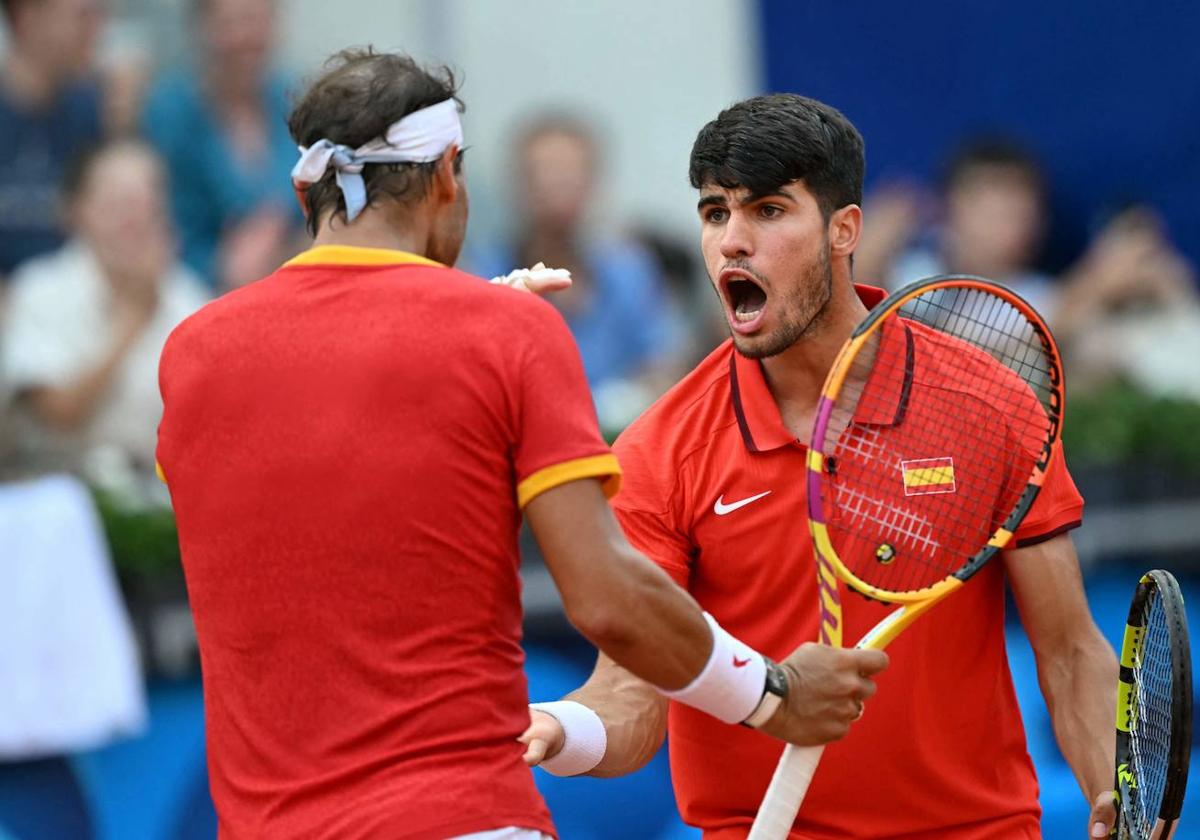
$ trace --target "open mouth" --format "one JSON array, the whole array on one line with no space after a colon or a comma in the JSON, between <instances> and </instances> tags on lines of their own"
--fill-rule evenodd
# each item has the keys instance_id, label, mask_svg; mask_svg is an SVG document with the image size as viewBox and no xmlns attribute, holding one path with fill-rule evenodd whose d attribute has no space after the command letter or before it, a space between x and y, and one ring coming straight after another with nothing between
<instances>
[{"instance_id":1,"label":"open mouth","mask_svg":"<svg viewBox=\"0 0 1200 840\"><path fill-rule=\"evenodd\" d=\"M767 301L767 293L752 276L742 270L727 270L722 273L720 278L731 327L736 331L743 333L753 331L758 325L764 313Z\"/></svg>"}]
</instances>

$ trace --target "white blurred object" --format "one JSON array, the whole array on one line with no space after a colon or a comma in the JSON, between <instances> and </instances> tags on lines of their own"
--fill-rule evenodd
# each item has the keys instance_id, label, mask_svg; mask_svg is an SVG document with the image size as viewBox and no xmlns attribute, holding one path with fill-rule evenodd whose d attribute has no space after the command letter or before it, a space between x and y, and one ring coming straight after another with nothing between
<instances>
[{"instance_id":1,"label":"white blurred object","mask_svg":"<svg viewBox=\"0 0 1200 840\"><path fill-rule=\"evenodd\" d=\"M539 262L530 268L515 269L506 275L492 278L489 282L499 285L505 285L535 293L542 291L551 291L569 286L571 282L571 276L569 270L548 268L543 263Z\"/></svg>"},{"instance_id":2,"label":"white blurred object","mask_svg":"<svg viewBox=\"0 0 1200 840\"><path fill-rule=\"evenodd\" d=\"M0 486L0 687L0 760L31 758L98 747L120 737L137 734L146 724L146 706L139 659L133 632L118 591L101 525L87 490L78 480L62 474L31 481Z\"/></svg>"},{"instance_id":3,"label":"white blurred object","mask_svg":"<svg viewBox=\"0 0 1200 840\"><path fill-rule=\"evenodd\" d=\"M1200 376L1195 365L1200 357L1200 305L1178 305L1174 308L1123 314L1113 317L1107 325L1081 341L1082 352L1094 358L1107 356L1111 367L1156 396L1181 398L1200 401Z\"/></svg>"},{"instance_id":4,"label":"white blurred object","mask_svg":"<svg viewBox=\"0 0 1200 840\"><path fill-rule=\"evenodd\" d=\"M613 434L622 430L636 419L653 402L657 395L642 383L635 380L621 379L610 379L596 385L592 390L600 428L607 434Z\"/></svg>"}]
</instances>

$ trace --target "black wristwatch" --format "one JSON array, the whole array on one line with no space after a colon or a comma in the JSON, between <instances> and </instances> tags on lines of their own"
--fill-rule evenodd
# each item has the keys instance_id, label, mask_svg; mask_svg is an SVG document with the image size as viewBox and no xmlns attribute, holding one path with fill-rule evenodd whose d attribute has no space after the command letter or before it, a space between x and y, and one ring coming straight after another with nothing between
<instances>
[{"instance_id":1,"label":"black wristwatch","mask_svg":"<svg viewBox=\"0 0 1200 840\"><path fill-rule=\"evenodd\" d=\"M769 658L764 656L766 670L763 696L754 711L743 721L743 725L753 728L759 728L773 717L788 695L789 686L786 673L782 667Z\"/></svg>"}]
</instances>

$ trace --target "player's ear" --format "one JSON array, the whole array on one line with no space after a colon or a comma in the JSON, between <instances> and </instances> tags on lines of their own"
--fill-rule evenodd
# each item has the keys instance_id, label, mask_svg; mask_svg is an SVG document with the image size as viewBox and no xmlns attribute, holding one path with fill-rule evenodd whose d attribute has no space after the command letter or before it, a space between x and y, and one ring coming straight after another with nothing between
<instances>
[{"instance_id":1,"label":"player's ear","mask_svg":"<svg viewBox=\"0 0 1200 840\"><path fill-rule=\"evenodd\" d=\"M455 174L455 163L460 151L457 144L450 144L436 161L433 176L433 188L436 198L445 203L454 203L457 199L461 186Z\"/></svg>"},{"instance_id":2,"label":"player's ear","mask_svg":"<svg viewBox=\"0 0 1200 840\"><path fill-rule=\"evenodd\" d=\"M851 255L856 248L861 236L862 228L862 211L860 206L856 204L850 204L837 209L830 217L828 232L831 257L842 257Z\"/></svg>"}]
</instances>

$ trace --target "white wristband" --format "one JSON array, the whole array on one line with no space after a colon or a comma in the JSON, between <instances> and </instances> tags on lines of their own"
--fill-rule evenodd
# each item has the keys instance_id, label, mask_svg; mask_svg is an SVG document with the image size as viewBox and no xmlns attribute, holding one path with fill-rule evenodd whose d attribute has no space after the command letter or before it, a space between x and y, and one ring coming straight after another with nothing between
<instances>
[{"instance_id":1,"label":"white wristband","mask_svg":"<svg viewBox=\"0 0 1200 840\"><path fill-rule=\"evenodd\" d=\"M711 615L703 613L713 633L713 646L709 661L699 675L688 686L672 691L659 690L667 697L694 707L728 723L734 724L742 722L751 716L760 705L765 691L766 675L766 663L762 655L733 637L721 627Z\"/></svg>"},{"instance_id":2,"label":"white wristband","mask_svg":"<svg viewBox=\"0 0 1200 840\"><path fill-rule=\"evenodd\" d=\"M529 708L542 711L556 718L563 728L564 742L561 750L553 757L542 761L538 766L555 776L573 776L588 772L600 762L606 752L607 738L603 722L591 708L574 701L555 701L529 704Z\"/></svg>"}]
</instances>

